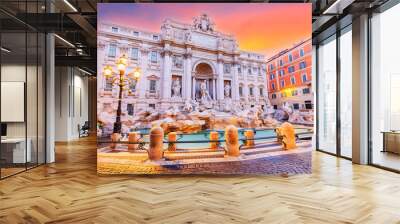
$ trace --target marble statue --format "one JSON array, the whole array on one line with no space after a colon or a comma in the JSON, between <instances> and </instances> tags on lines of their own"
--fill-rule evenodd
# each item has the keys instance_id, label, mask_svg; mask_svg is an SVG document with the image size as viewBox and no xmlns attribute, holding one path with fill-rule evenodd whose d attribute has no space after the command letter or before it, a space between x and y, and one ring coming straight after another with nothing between
<instances>
[{"instance_id":1,"label":"marble statue","mask_svg":"<svg viewBox=\"0 0 400 224\"><path fill-rule=\"evenodd\" d=\"M205 79L204 81L200 82L200 104L201 106L207 108L205 109L210 109L212 106L212 100L210 96L207 87Z\"/></svg>"},{"instance_id":2,"label":"marble statue","mask_svg":"<svg viewBox=\"0 0 400 224\"><path fill-rule=\"evenodd\" d=\"M180 81L181 80L177 79L175 80L174 80L172 85L173 97L180 97L181 95L181 86Z\"/></svg>"},{"instance_id":3,"label":"marble statue","mask_svg":"<svg viewBox=\"0 0 400 224\"><path fill-rule=\"evenodd\" d=\"M226 98L230 98L231 87L229 83L227 83L224 87L224 95Z\"/></svg>"},{"instance_id":4,"label":"marble statue","mask_svg":"<svg viewBox=\"0 0 400 224\"><path fill-rule=\"evenodd\" d=\"M191 100L187 99L185 102L183 109L185 112L189 113L193 111L193 106L191 102Z\"/></svg>"}]
</instances>

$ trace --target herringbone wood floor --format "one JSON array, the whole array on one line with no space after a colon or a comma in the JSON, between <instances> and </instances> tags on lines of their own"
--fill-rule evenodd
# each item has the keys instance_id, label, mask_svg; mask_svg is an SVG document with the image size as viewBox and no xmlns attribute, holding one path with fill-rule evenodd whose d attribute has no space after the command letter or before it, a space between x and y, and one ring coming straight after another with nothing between
<instances>
[{"instance_id":1,"label":"herringbone wood floor","mask_svg":"<svg viewBox=\"0 0 400 224\"><path fill-rule=\"evenodd\" d=\"M67 144L57 144L57 163L43 166L19 175L0 181L0 223L174 223L352 223L400 223L400 175L381 170L373 167L353 165L348 161L317 152L313 156L313 174L285 177L257 176L97 176L96 171L96 146L93 138Z\"/></svg>"}]
</instances>

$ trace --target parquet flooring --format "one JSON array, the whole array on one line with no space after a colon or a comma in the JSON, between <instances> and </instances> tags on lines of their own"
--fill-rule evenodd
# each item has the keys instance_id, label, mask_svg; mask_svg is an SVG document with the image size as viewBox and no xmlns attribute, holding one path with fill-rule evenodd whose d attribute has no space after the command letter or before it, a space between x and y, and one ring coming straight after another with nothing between
<instances>
[{"instance_id":1,"label":"parquet flooring","mask_svg":"<svg viewBox=\"0 0 400 224\"><path fill-rule=\"evenodd\" d=\"M351 162L318 152L313 153L313 174L284 177L264 176L122 176L97 176L96 171L96 143L92 137L80 141L57 145L56 163L40 167L7 179L0 181L0 223L152 223L324 223L400 223L400 175L368 166L351 165Z\"/></svg>"}]
</instances>

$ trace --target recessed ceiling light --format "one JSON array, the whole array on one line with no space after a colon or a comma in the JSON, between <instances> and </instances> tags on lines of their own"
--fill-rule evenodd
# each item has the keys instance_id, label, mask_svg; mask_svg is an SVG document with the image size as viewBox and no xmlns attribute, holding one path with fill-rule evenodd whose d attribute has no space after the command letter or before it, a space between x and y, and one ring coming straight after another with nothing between
<instances>
[{"instance_id":1,"label":"recessed ceiling light","mask_svg":"<svg viewBox=\"0 0 400 224\"><path fill-rule=\"evenodd\" d=\"M60 36L56 34L53 35L68 45L74 48L75 48L75 45L74 45L70 42Z\"/></svg>"},{"instance_id":2,"label":"recessed ceiling light","mask_svg":"<svg viewBox=\"0 0 400 224\"><path fill-rule=\"evenodd\" d=\"M78 11L68 0L64 0L64 3L68 5L73 11L78 12Z\"/></svg>"},{"instance_id":3,"label":"recessed ceiling light","mask_svg":"<svg viewBox=\"0 0 400 224\"><path fill-rule=\"evenodd\" d=\"M2 47L0 48L2 52L3 51L7 53L10 53L12 51L6 48Z\"/></svg>"}]
</instances>

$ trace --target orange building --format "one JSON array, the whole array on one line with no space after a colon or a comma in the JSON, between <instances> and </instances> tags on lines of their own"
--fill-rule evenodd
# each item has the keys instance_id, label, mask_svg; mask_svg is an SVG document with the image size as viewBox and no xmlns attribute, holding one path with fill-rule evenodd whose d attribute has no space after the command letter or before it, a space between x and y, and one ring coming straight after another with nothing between
<instances>
[{"instance_id":1,"label":"orange building","mask_svg":"<svg viewBox=\"0 0 400 224\"><path fill-rule=\"evenodd\" d=\"M312 44L311 39L309 39L296 44L292 48L284 50L273 56L267 61L268 96L271 103L274 107L276 109L280 108L284 102L289 102L295 110L304 110L313 109L312 77Z\"/></svg>"}]
</instances>

